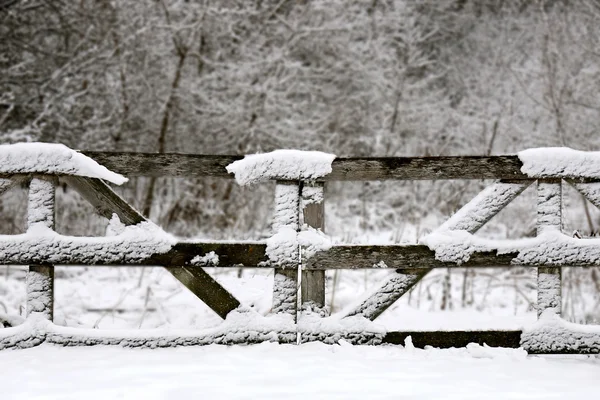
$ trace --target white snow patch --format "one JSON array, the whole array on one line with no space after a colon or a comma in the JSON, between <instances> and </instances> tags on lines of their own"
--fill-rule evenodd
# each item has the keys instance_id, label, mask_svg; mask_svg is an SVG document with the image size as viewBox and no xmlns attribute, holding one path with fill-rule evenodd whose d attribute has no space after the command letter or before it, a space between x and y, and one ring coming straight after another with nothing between
<instances>
[{"instance_id":1,"label":"white snow patch","mask_svg":"<svg viewBox=\"0 0 600 400\"><path fill-rule=\"evenodd\" d=\"M522 357L520 350L505 350L508 357L486 358L474 357L470 349L424 350L408 351L400 346L356 346L309 343L298 346L264 343L251 346L211 346L144 350L102 346L69 348L47 345L25 350L0 352L0 364L2 368L2 399L54 399L69 400L142 399L146 400L213 398L230 399L372 399L468 399L593 399L598 397L600 365L597 360L579 357Z\"/></svg>"},{"instance_id":2,"label":"white snow patch","mask_svg":"<svg viewBox=\"0 0 600 400\"><path fill-rule=\"evenodd\" d=\"M219 265L219 256L213 251L212 251L202 256L197 255L193 258L190 263L195 266L208 266L215 267Z\"/></svg>"},{"instance_id":3,"label":"white snow patch","mask_svg":"<svg viewBox=\"0 0 600 400\"><path fill-rule=\"evenodd\" d=\"M518 153L519 158L523 164L521 171L531 177L539 178L542 177L549 177L574 178L578 177L591 178L600 178L600 152L592 152L580 151L564 147L552 147L550 148L537 148L525 150Z\"/></svg>"},{"instance_id":4,"label":"white snow patch","mask_svg":"<svg viewBox=\"0 0 600 400\"><path fill-rule=\"evenodd\" d=\"M298 263L298 248L297 233L295 229L283 226L276 233L266 240L266 254L272 265L279 266L290 266Z\"/></svg>"},{"instance_id":5,"label":"white snow patch","mask_svg":"<svg viewBox=\"0 0 600 400\"><path fill-rule=\"evenodd\" d=\"M528 352L533 352L564 351L562 352L576 351L586 353L600 353L600 325L587 325L571 323L562 319L552 310L548 309L542 315L538 321L533 325L524 329L521 339L521 344Z\"/></svg>"},{"instance_id":6,"label":"white snow patch","mask_svg":"<svg viewBox=\"0 0 600 400\"><path fill-rule=\"evenodd\" d=\"M103 179L118 185L125 183L128 179L119 174L112 172L92 159L61 144L32 142L34 143L21 143L0 145L0 173L7 174L25 173L58 174L83 176Z\"/></svg>"},{"instance_id":7,"label":"white snow patch","mask_svg":"<svg viewBox=\"0 0 600 400\"><path fill-rule=\"evenodd\" d=\"M309 258L318 252L327 250L332 247L332 242L330 238L326 234L321 231L311 227L305 226L303 230L297 234L297 241L302 247L302 252L303 258Z\"/></svg>"},{"instance_id":8,"label":"white snow patch","mask_svg":"<svg viewBox=\"0 0 600 400\"><path fill-rule=\"evenodd\" d=\"M331 165L336 156L332 154L315 151L285 150L277 150L269 153L250 155L246 155L244 159L236 161L226 167L227 171L235 174L236 181L241 185L247 185L273 179L290 180L313 180L324 176L332 172Z\"/></svg>"}]
</instances>

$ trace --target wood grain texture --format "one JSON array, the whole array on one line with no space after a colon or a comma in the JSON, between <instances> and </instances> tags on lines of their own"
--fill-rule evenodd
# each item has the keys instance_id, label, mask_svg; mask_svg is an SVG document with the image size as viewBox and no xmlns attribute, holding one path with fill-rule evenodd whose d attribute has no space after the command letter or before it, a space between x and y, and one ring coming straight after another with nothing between
<instances>
[{"instance_id":1,"label":"wood grain texture","mask_svg":"<svg viewBox=\"0 0 600 400\"><path fill-rule=\"evenodd\" d=\"M383 344L394 344L405 345L405 338L411 337L414 347L419 348L425 348L425 346L430 346L438 348L465 347L470 343L475 343L492 347L519 348L522 331L419 331L394 331L386 334L383 340Z\"/></svg>"},{"instance_id":2,"label":"wood grain texture","mask_svg":"<svg viewBox=\"0 0 600 400\"><path fill-rule=\"evenodd\" d=\"M216 313L223 318L230 312L239 307L240 303L234 296L202 269L198 267L190 268L183 266L191 261L190 246L182 243L172 251L171 257L158 257L148 259L152 265L163 265L177 279ZM66 182L74 188L95 207L98 213L108 218L112 217L113 213L118 215L122 223L130 226L147 220L100 179L70 176L65 178ZM229 247L230 252L222 252L223 262L238 261L235 251L239 251L242 249L238 246L234 248ZM207 248L219 249L219 244ZM203 253L195 254L205 254L214 250L209 250ZM251 257L256 254L250 252Z\"/></svg>"},{"instance_id":3,"label":"wood grain texture","mask_svg":"<svg viewBox=\"0 0 600 400\"><path fill-rule=\"evenodd\" d=\"M327 181L400 180L470 179L532 179L521 172L522 163L516 155L506 156L458 156L436 157L381 157L337 158L332 162L332 173L321 179ZM127 176L145 176L196 177L209 176L233 179L233 174L228 174L225 167L234 161L244 158L238 155L207 155L168 153L164 154L146 153L129 153L81 151L85 154L111 170Z\"/></svg>"},{"instance_id":4,"label":"wood grain texture","mask_svg":"<svg viewBox=\"0 0 600 400\"><path fill-rule=\"evenodd\" d=\"M316 271L302 271L302 294L301 296L303 303L311 303L311 305L321 309L325 306L325 270L318 270ZM305 204L302 211L303 215L304 223L310 227L324 231L325 225L325 210L324 183L319 182L311 183L306 182L303 187L303 199L308 189L318 192L318 196L322 197L322 201Z\"/></svg>"}]
</instances>

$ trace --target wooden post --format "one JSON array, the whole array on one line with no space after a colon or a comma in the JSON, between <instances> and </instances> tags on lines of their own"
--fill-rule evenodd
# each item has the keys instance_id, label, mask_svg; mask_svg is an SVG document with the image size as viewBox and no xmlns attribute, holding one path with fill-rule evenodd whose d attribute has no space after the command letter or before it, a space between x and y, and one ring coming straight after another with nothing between
<instances>
[{"instance_id":1,"label":"wooden post","mask_svg":"<svg viewBox=\"0 0 600 400\"><path fill-rule=\"evenodd\" d=\"M321 182L305 182L302 189L303 222L310 227L324 231L325 225L325 215L324 184ZM303 271L301 285L302 286L301 293L302 302L318 309L324 309L325 303L325 270L316 270L312 271Z\"/></svg>"},{"instance_id":2,"label":"wooden post","mask_svg":"<svg viewBox=\"0 0 600 400\"><path fill-rule=\"evenodd\" d=\"M298 274L297 268L298 266L298 247L289 250L294 253L289 255L290 263L279 268L276 268L274 272L274 278L272 312L277 313L283 312L296 316L297 306ZM300 188L298 182L292 181L277 181L275 191L275 207L273 225L273 230L275 235L283 229L291 229L297 232L299 228Z\"/></svg>"},{"instance_id":3,"label":"wooden post","mask_svg":"<svg viewBox=\"0 0 600 400\"><path fill-rule=\"evenodd\" d=\"M38 314L51 321L53 320L54 309L54 266L50 265L31 265L27 274L27 289L26 312L27 316L34 314ZM31 180L29 188L28 205L28 216L27 220L29 229L35 224L42 224L50 229L54 229L55 221L55 186L57 182L56 177L46 176L41 177L35 177Z\"/></svg>"},{"instance_id":4,"label":"wooden post","mask_svg":"<svg viewBox=\"0 0 600 400\"><path fill-rule=\"evenodd\" d=\"M560 179L538 179L537 234L539 235L550 230L555 230L562 231L562 184ZM537 299L538 313L538 319L546 309L550 309L557 315L561 314L561 267L538 267L537 271L538 291Z\"/></svg>"}]
</instances>

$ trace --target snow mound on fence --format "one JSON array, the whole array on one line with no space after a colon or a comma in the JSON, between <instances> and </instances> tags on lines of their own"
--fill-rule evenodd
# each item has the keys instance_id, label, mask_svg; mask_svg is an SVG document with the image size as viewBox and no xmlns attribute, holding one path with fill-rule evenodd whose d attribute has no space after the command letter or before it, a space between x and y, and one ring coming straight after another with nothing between
<instances>
[{"instance_id":1,"label":"snow mound on fence","mask_svg":"<svg viewBox=\"0 0 600 400\"><path fill-rule=\"evenodd\" d=\"M269 180L273 179L290 180L313 180L327 175L332 172L331 164L336 156L332 154L316 151L284 150L278 150L268 153L250 155L246 155L244 159L236 161L225 167L229 173L234 173L236 181L241 185L247 185Z\"/></svg>"},{"instance_id":2,"label":"snow mound on fence","mask_svg":"<svg viewBox=\"0 0 600 400\"><path fill-rule=\"evenodd\" d=\"M118 185L125 183L128 179L119 174L112 172L92 159L61 144L51 143L35 143L20 143L4 145L0 145L0 173L6 174L27 173L54 174L73 175L104 179Z\"/></svg>"},{"instance_id":3,"label":"snow mound on fence","mask_svg":"<svg viewBox=\"0 0 600 400\"><path fill-rule=\"evenodd\" d=\"M556 352L571 353L575 352L582 353L600 353L600 325L586 325L571 323L562 319L557 315L547 310L541 317L536 324L524 330L521 336L521 346L527 351L531 353L539 353Z\"/></svg>"},{"instance_id":4,"label":"snow mound on fence","mask_svg":"<svg viewBox=\"0 0 600 400\"><path fill-rule=\"evenodd\" d=\"M519 158L523 164L521 171L531 177L537 178L544 177L581 178L596 178L600 177L600 152L592 152L580 151L564 147L552 147L550 148L537 148L525 150L518 153Z\"/></svg>"}]
</instances>

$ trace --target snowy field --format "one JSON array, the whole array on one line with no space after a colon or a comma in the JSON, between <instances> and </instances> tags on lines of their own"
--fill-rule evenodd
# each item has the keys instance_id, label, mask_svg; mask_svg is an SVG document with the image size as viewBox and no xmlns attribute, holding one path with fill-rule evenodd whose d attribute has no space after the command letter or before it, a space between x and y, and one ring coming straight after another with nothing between
<instances>
[{"instance_id":1,"label":"snowy field","mask_svg":"<svg viewBox=\"0 0 600 400\"><path fill-rule=\"evenodd\" d=\"M523 350L490 348L472 345L467 348L443 350L436 349L422 350L397 346L374 347L312 343L299 346L265 343L260 345L227 347L216 346L145 350L110 347L66 348L46 345L30 349L0 352L1 399L87 399L246 399L483 399L596 399L600 390L600 358L584 356L527 356Z\"/></svg>"}]
</instances>

